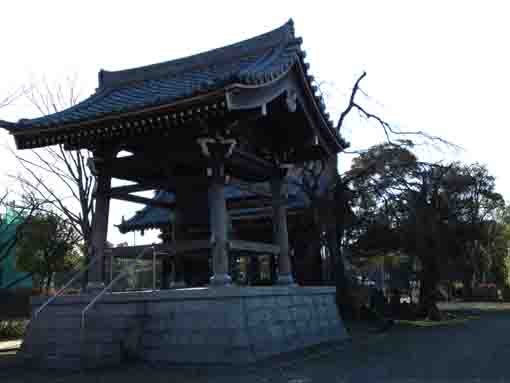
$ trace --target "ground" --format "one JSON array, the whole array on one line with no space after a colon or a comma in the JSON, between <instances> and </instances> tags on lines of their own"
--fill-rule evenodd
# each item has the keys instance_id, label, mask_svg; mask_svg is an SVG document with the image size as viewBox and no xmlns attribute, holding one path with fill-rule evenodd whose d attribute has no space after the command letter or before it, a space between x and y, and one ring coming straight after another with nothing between
<instances>
[{"instance_id":1,"label":"ground","mask_svg":"<svg viewBox=\"0 0 510 383\"><path fill-rule=\"evenodd\" d=\"M157 367L140 364L127 364L122 367L78 373L28 371L15 366L13 353L0 353L0 383L33 382L41 383L66 382L80 383L85 382L126 383L148 381L152 383L165 382L220 382L224 383L237 382L284 382L288 383L325 382L510 382L510 370L508 366L510 359L510 305L466 303L462 304L446 304L441 308L457 313L468 320L457 320L448 324L428 326L417 326L401 323L383 335L356 331L352 340L341 344L327 345L242 368L238 367L196 368Z\"/></svg>"}]
</instances>

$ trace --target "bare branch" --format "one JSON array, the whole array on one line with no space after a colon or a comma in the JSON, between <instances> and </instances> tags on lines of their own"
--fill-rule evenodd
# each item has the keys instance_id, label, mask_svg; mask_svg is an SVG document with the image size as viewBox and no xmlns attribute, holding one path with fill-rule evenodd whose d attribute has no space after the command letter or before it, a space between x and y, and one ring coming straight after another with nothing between
<instances>
[{"instance_id":1,"label":"bare branch","mask_svg":"<svg viewBox=\"0 0 510 383\"><path fill-rule=\"evenodd\" d=\"M363 94L368 97L367 93L360 88L361 81L366 77L367 73L363 72L356 81L352 90L347 108L341 113L336 128L337 132L340 133L347 116L353 109L358 111L362 117L368 120L375 120L380 126L382 128L388 143L394 143L392 137L397 136L420 136L432 143L437 143L451 147L457 150L461 149L460 147L438 136L431 135L423 131L407 131L399 130L383 119L375 114L369 112L356 101L356 96L358 92ZM359 154L357 150L351 153Z\"/></svg>"},{"instance_id":2,"label":"bare branch","mask_svg":"<svg viewBox=\"0 0 510 383\"><path fill-rule=\"evenodd\" d=\"M378 116L374 114L368 112L362 107L358 104L354 102L352 105L355 108L367 119L373 119L377 121L383 129L389 143L393 143L390 137L390 134L398 135L415 136L421 136L431 141L441 143L445 145L460 149L460 147L438 136L431 135L423 131L402 131L394 129L391 124L390 124Z\"/></svg>"},{"instance_id":3,"label":"bare branch","mask_svg":"<svg viewBox=\"0 0 510 383\"><path fill-rule=\"evenodd\" d=\"M95 178L91 175L87 165L87 160L90 155L86 150L66 151L60 144L57 148L51 147L31 152L32 156L15 155L25 173L14 177L20 184L25 192L40 200L46 199L46 205L67 219L67 220L79 234L87 248L90 238L93 213L94 213L93 192ZM37 87L33 87L27 98L38 111L44 115L57 112L65 108L75 105L78 100L78 92L76 92L76 76L69 77L65 85L52 86L44 78ZM54 188L52 183L47 179L54 179L58 185L64 185L64 192L59 188Z\"/></svg>"},{"instance_id":4,"label":"bare branch","mask_svg":"<svg viewBox=\"0 0 510 383\"><path fill-rule=\"evenodd\" d=\"M20 87L9 94L3 98L0 98L0 108L2 108L6 107L10 105L16 100L28 92L29 90L28 88L23 86L24 87Z\"/></svg>"},{"instance_id":5,"label":"bare branch","mask_svg":"<svg viewBox=\"0 0 510 383\"><path fill-rule=\"evenodd\" d=\"M356 81L352 90L348 105L346 109L341 113L336 129L338 133L340 133L343 126L344 121L346 117L350 112L354 106L355 97L357 92L359 89L359 85L361 81L368 74L364 71Z\"/></svg>"}]
</instances>

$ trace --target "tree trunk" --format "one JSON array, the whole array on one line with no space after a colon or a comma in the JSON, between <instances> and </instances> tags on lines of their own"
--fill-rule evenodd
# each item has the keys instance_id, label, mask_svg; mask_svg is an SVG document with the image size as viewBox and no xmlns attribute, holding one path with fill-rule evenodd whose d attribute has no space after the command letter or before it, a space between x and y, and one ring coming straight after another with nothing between
<instances>
[{"instance_id":1,"label":"tree trunk","mask_svg":"<svg viewBox=\"0 0 510 383\"><path fill-rule=\"evenodd\" d=\"M51 287L52 277L53 273L49 271L46 283L46 289L48 295Z\"/></svg>"},{"instance_id":2,"label":"tree trunk","mask_svg":"<svg viewBox=\"0 0 510 383\"><path fill-rule=\"evenodd\" d=\"M346 218L349 211L349 207L347 201L345 186L340 183L337 187L334 193L334 221L330 226L327 239L334 265L334 273L336 292L336 302L339 315L345 318L350 312L349 283L345 270L344 259L340 244L344 234Z\"/></svg>"},{"instance_id":3,"label":"tree trunk","mask_svg":"<svg viewBox=\"0 0 510 383\"><path fill-rule=\"evenodd\" d=\"M463 274L463 298L468 298L468 299L473 297L473 284L474 270L470 269L466 269Z\"/></svg>"},{"instance_id":4,"label":"tree trunk","mask_svg":"<svg viewBox=\"0 0 510 383\"><path fill-rule=\"evenodd\" d=\"M437 285L439 281L437 269L431 260L424 260L422 256L422 261L423 269L421 274L420 291L420 313L432 320L440 320L440 314L436 302L436 293Z\"/></svg>"},{"instance_id":5,"label":"tree trunk","mask_svg":"<svg viewBox=\"0 0 510 383\"><path fill-rule=\"evenodd\" d=\"M340 250L338 250L338 254L335 258L336 262L335 273L336 301L338 311L341 317L349 316L349 309L350 301L348 291L349 293L349 285L348 280L345 274L345 269L342 255Z\"/></svg>"},{"instance_id":6,"label":"tree trunk","mask_svg":"<svg viewBox=\"0 0 510 383\"><path fill-rule=\"evenodd\" d=\"M84 258L83 268L87 267L90 261L90 258L88 252L90 242L87 238L84 241L84 250L82 251ZM86 291L86 289L88 282L88 271L85 271L81 279L81 291Z\"/></svg>"}]
</instances>

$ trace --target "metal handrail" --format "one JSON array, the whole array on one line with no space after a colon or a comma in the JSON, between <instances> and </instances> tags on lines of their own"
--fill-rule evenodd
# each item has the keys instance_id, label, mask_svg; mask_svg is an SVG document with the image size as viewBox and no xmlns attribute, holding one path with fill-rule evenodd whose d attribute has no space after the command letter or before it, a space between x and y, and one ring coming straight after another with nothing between
<instances>
[{"instance_id":1,"label":"metal handrail","mask_svg":"<svg viewBox=\"0 0 510 383\"><path fill-rule=\"evenodd\" d=\"M111 289L114 284L120 279L126 275L128 271L130 271L133 266L136 266L136 263L135 263L128 266L118 274L115 278L111 280L109 284L103 288L99 294L97 294L83 310L81 314L81 324L80 329L82 334L85 327L86 314L96 303L107 291ZM148 250L152 250L153 254L155 253L155 248L154 244L149 247L142 250L139 255L137 255L132 261L136 261L145 255Z\"/></svg>"},{"instance_id":2,"label":"metal handrail","mask_svg":"<svg viewBox=\"0 0 510 383\"><path fill-rule=\"evenodd\" d=\"M59 290L33 313L34 319L38 318L37 317L42 311L44 309L58 297L79 277L80 277L87 271L88 271L91 266L97 262L100 257L96 255L83 269L78 272L65 284Z\"/></svg>"}]
</instances>

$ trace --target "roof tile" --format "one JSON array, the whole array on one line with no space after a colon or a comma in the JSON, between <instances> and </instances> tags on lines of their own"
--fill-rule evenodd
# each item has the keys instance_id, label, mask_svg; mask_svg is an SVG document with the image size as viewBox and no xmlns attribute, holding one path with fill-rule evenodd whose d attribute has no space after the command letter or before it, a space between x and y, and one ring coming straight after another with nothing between
<instances>
[{"instance_id":1,"label":"roof tile","mask_svg":"<svg viewBox=\"0 0 510 383\"><path fill-rule=\"evenodd\" d=\"M51 115L29 120L21 120L12 126L18 129L64 124L98 118L127 111L139 110L146 107L173 102L186 97L220 88L231 83L264 83L273 80L284 72L288 71L295 62L304 56L301 50L302 39L294 36L293 22L291 20L282 26L272 31L238 43L181 59L127 70L109 72L102 69L99 73L99 87L93 95L73 107Z\"/></svg>"}]
</instances>

